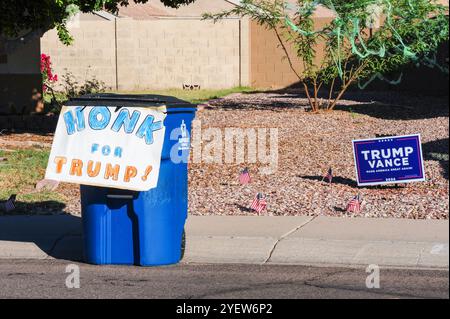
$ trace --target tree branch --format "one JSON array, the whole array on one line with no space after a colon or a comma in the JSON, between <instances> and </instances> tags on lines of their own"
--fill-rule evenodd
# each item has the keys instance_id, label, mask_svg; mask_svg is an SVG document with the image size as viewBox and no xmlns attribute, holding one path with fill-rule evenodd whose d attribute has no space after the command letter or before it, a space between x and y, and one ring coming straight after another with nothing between
<instances>
[{"instance_id":1,"label":"tree branch","mask_svg":"<svg viewBox=\"0 0 450 319\"><path fill-rule=\"evenodd\" d=\"M280 44L280 45L285 53L287 59L290 67L291 69L297 77L302 84L305 90L311 109L315 109L314 108L307 84L304 81L303 77L301 77L295 68L293 64L293 62L285 45L276 27L273 27L273 29Z\"/></svg>"}]
</instances>

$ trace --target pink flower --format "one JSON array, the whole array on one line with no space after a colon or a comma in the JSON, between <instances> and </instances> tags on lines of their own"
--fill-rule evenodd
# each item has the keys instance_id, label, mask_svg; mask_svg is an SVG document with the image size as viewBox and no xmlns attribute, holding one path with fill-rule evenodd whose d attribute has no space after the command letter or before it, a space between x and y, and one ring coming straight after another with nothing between
<instances>
[{"instance_id":1,"label":"pink flower","mask_svg":"<svg viewBox=\"0 0 450 319\"><path fill-rule=\"evenodd\" d=\"M45 92L48 90L50 83L58 81L58 76L55 74L53 74L51 65L52 65L50 56L45 54L41 54L40 68L43 79L44 84L43 87L43 91Z\"/></svg>"}]
</instances>

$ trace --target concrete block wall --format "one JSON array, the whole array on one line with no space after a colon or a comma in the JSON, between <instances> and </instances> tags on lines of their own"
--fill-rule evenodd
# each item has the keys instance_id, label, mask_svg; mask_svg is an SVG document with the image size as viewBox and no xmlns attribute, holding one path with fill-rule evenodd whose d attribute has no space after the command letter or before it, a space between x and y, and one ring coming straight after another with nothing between
<instances>
[{"instance_id":1,"label":"concrete block wall","mask_svg":"<svg viewBox=\"0 0 450 319\"><path fill-rule=\"evenodd\" d=\"M74 39L73 45L69 46L63 45L58 38L56 30L50 30L41 38L41 52L50 55L54 70L60 79L59 84L62 84L62 76L68 72L71 72L76 80L81 84L88 80L95 78L103 82L107 87L114 88L116 84L115 73L116 75L115 50L115 27L113 21L81 21L79 27L70 27L70 32Z\"/></svg>"},{"instance_id":2,"label":"concrete block wall","mask_svg":"<svg viewBox=\"0 0 450 319\"><path fill-rule=\"evenodd\" d=\"M256 22L252 22L251 29L251 86L262 88L277 88L290 85L299 80L290 68L288 62L285 58L285 53L280 46L277 38L275 32L257 24ZM300 61L297 59L293 48L289 47L290 51L290 57L292 58L294 66L297 70L302 70Z\"/></svg>"},{"instance_id":3,"label":"concrete block wall","mask_svg":"<svg viewBox=\"0 0 450 319\"><path fill-rule=\"evenodd\" d=\"M225 88L249 84L249 22L233 19L228 19L216 24L198 19L178 18L174 19L137 20L122 18L115 21L81 21L78 27L70 30L75 39L73 46L66 47L60 43L54 30L47 32L41 40L42 52L51 55L55 72L61 77L68 69L80 83L95 78L105 83L107 87L124 91L144 90L154 88L181 88L183 84L197 84L204 88Z\"/></svg>"},{"instance_id":4,"label":"concrete block wall","mask_svg":"<svg viewBox=\"0 0 450 319\"><path fill-rule=\"evenodd\" d=\"M251 53L250 78L249 82L252 87L263 88L273 88L275 89L287 87L299 82L298 78L291 68L286 58L286 54L281 46L277 37L274 31L260 25L255 21L250 21L250 39ZM295 70L298 74L302 74L303 70L303 66L295 51L294 46L289 43L284 41ZM321 28L329 22L332 18L317 18L314 21L317 29ZM316 49L317 54L316 59L317 63L323 59L324 43L319 43Z\"/></svg>"}]
</instances>

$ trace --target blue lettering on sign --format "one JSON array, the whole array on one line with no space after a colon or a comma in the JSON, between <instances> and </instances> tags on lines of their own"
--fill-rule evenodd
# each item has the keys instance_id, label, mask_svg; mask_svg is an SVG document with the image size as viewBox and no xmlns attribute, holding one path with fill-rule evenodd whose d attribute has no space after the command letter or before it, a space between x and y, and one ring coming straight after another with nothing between
<instances>
[{"instance_id":1,"label":"blue lettering on sign","mask_svg":"<svg viewBox=\"0 0 450 319\"><path fill-rule=\"evenodd\" d=\"M83 108L78 106L75 110L75 117L72 111L69 111L64 114L64 120L66 125L67 135L71 135L75 133L75 129L76 127L77 131L81 131L85 129L85 120L83 114Z\"/></svg>"},{"instance_id":2,"label":"blue lettering on sign","mask_svg":"<svg viewBox=\"0 0 450 319\"><path fill-rule=\"evenodd\" d=\"M101 149L101 154L104 156L109 156L112 152L112 147L108 145L104 145ZM123 153L123 148L119 146L116 146L114 149L113 155L114 157L121 158ZM99 151L100 145L97 143L95 143L91 145L91 154L94 154Z\"/></svg>"},{"instance_id":3,"label":"blue lettering on sign","mask_svg":"<svg viewBox=\"0 0 450 319\"><path fill-rule=\"evenodd\" d=\"M99 107L96 107L91 110L89 114L89 123L90 127L94 130L101 130L106 128L109 123L111 117L111 113L107 107L103 106Z\"/></svg>"},{"instance_id":4,"label":"blue lettering on sign","mask_svg":"<svg viewBox=\"0 0 450 319\"><path fill-rule=\"evenodd\" d=\"M396 137L353 141L354 154L358 185L361 186L376 185L392 183L404 183L418 181L424 181L425 177L421 144L419 135L411 135Z\"/></svg>"},{"instance_id":5,"label":"blue lettering on sign","mask_svg":"<svg viewBox=\"0 0 450 319\"><path fill-rule=\"evenodd\" d=\"M141 125L136 134L137 137L142 138L144 137L145 139L146 144L151 145L154 141L153 136L153 132L162 129L163 126L162 121L154 122L154 117L150 115L147 116L147 117Z\"/></svg>"},{"instance_id":6,"label":"blue lettering on sign","mask_svg":"<svg viewBox=\"0 0 450 319\"><path fill-rule=\"evenodd\" d=\"M104 145L102 149L102 153L105 157L106 156L110 155L111 151L111 150L110 146L106 145L105 146Z\"/></svg>"},{"instance_id":7,"label":"blue lettering on sign","mask_svg":"<svg viewBox=\"0 0 450 319\"><path fill-rule=\"evenodd\" d=\"M131 134L133 132L138 121L140 116L140 112L138 111L134 111L131 117L129 112L128 109L122 109L116 119L111 129L116 132L118 132L123 125L125 131L127 134Z\"/></svg>"},{"instance_id":8,"label":"blue lettering on sign","mask_svg":"<svg viewBox=\"0 0 450 319\"><path fill-rule=\"evenodd\" d=\"M122 156L123 149L120 147L116 147L114 152L114 156L119 158L123 157Z\"/></svg>"},{"instance_id":9,"label":"blue lettering on sign","mask_svg":"<svg viewBox=\"0 0 450 319\"><path fill-rule=\"evenodd\" d=\"M141 111L135 111L130 115L129 109L122 109L118 114L113 123L110 129L114 132L119 132L123 128L126 134L131 134L136 131L135 135L139 138L144 139L146 144L150 145L154 143L154 132L160 130L164 127L163 121L159 121L155 122L155 117L151 115L148 115L137 130L136 127L141 115ZM90 128L94 130L102 130L108 127L108 126L111 121L112 114L108 107L104 106L97 106L92 108L87 117L87 121ZM86 107L76 107L74 111L67 111L63 116L66 127L68 136L85 129L86 125L83 111ZM111 154L112 149L108 146L101 149L102 154L106 156ZM114 151L114 157L122 157L122 148L116 148ZM91 149L91 153L96 153L100 148L100 144L92 144Z\"/></svg>"},{"instance_id":10,"label":"blue lettering on sign","mask_svg":"<svg viewBox=\"0 0 450 319\"><path fill-rule=\"evenodd\" d=\"M99 146L99 144L94 143L93 145L92 143L91 149L91 153L94 154L97 150L98 152Z\"/></svg>"}]
</instances>

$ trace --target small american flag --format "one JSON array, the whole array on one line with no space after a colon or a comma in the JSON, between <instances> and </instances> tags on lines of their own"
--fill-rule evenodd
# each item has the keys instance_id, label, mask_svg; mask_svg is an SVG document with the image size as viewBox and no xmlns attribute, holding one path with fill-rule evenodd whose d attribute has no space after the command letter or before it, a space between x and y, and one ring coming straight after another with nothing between
<instances>
[{"instance_id":1,"label":"small american flag","mask_svg":"<svg viewBox=\"0 0 450 319\"><path fill-rule=\"evenodd\" d=\"M267 202L264 195L260 193L258 193L255 197L252 203L250 208L255 211L259 214L267 207Z\"/></svg>"},{"instance_id":2,"label":"small american flag","mask_svg":"<svg viewBox=\"0 0 450 319\"><path fill-rule=\"evenodd\" d=\"M9 212L15 209L16 207L15 208L16 195L11 195L9 199L3 204L6 212Z\"/></svg>"},{"instance_id":3,"label":"small american flag","mask_svg":"<svg viewBox=\"0 0 450 319\"><path fill-rule=\"evenodd\" d=\"M356 213L361 213L361 199L359 194L353 198L348 204L346 210L347 212Z\"/></svg>"},{"instance_id":4,"label":"small american flag","mask_svg":"<svg viewBox=\"0 0 450 319\"><path fill-rule=\"evenodd\" d=\"M249 184L251 181L251 179L248 168L244 168L240 173L239 178L240 183L243 185Z\"/></svg>"},{"instance_id":5,"label":"small american flag","mask_svg":"<svg viewBox=\"0 0 450 319\"><path fill-rule=\"evenodd\" d=\"M328 181L331 185L333 178L333 171L331 167L330 167L326 175L325 174L322 180L322 181L324 180L328 180Z\"/></svg>"}]
</instances>

